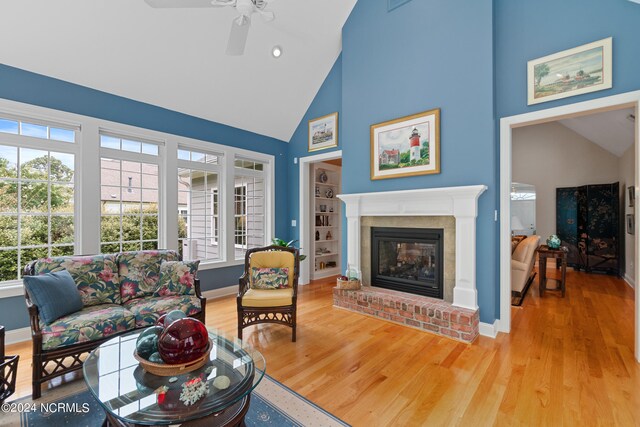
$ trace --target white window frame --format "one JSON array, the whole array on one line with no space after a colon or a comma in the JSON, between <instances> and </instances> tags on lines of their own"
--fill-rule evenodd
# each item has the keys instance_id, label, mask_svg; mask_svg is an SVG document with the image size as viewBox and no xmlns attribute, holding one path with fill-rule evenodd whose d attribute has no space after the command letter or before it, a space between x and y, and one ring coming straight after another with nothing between
<instances>
[{"instance_id":1,"label":"white window frame","mask_svg":"<svg viewBox=\"0 0 640 427\"><path fill-rule=\"evenodd\" d=\"M223 156L217 165L220 169L220 190L223 196L219 203L219 243L224 246L220 261L200 263L200 270L212 269L243 264L243 260L235 260L234 234L229 227L233 226L233 205L232 200L235 175L239 172L234 166L234 159L239 158L263 163L263 171L257 171L262 174L265 187L265 243L271 240L275 226L274 202L275 198L275 157L271 155L133 126L8 100L0 99L0 114L8 118L17 117L29 123L44 124L57 127L77 129L74 143L9 134L3 134L5 141L11 141L12 137L29 138L33 141L20 142L20 146L39 149L45 147L49 150L75 154L75 187L74 200L75 252L79 254L95 254L100 252L100 173L100 157L110 157L108 149L100 147L100 132L107 132L133 139L163 144L159 160L159 248L178 249L177 177L178 165L177 152L178 146L213 153L219 153ZM0 283L0 298L24 295L22 280ZM144 154L113 150L121 154ZM239 174L256 171L246 170Z\"/></svg>"},{"instance_id":2,"label":"white window frame","mask_svg":"<svg viewBox=\"0 0 640 427\"><path fill-rule=\"evenodd\" d=\"M19 128L22 122L33 124L73 130L75 138L73 143L43 138L0 132L0 145L14 147L18 149L25 148L50 152L56 152L74 155L74 179L70 184L74 186L74 210L73 214L74 222L74 251L78 252L79 234L79 199L80 195L77 190L78 186L80 163L80 124L53 119L39 115L0 107L0 118L19 122ZM14 279L0 282L0 297L2 297L5 289L13 293L18 289L22 295L22 279ZM18 229L20 229L20 219L22 215L16 206L16 211L18 219ZM19 241L20 236L18 235L17 247L22 248ZM49 210L47 216L49 222L51 217ZM23 261L21 266L23 267L27 264ZM20 200L20 189L17 196Z\"/></svg>"},{"instance_id":3,"label":"white window frame","mask_svg":"<svg viewBox=\"0 0 640 427\"><path fill-rule=\"evenodd\" d=\"M268 179L272 178L273 174L270 171L270 165L265 163L257 157L252 155L236 155L234 162L234 173L233 177L234 191L235 198L235 188L243 186L248 189L246 184L235 184L235 178L239 176L263 179L264 183L265 210L264 219L265 224L264 237L263 245L267 246L273 236L272 232L273 228L273 221L268 221L268 213L271 208L273 187ZM238 167L235 167L235 160L242 160L263 163L263 171ZM243 249L248 250L248 234L246 248L242 245L235 245L235 203L234 205L234 233L233 240L235 249ZM245 205L245 213L247 210L248 205ZM245 190L245 195L248 193Z\"/></svg>"},{"instance_id":4,"label":"white window frame","mask_svg":"<svg viewBox=\"0 0 640 427\"><path fill-rule=\"evenodd\" d=\"M161 159L164 157L164 148L165 144L163 140L154 140L146 136L115 131L108 128L100 127L98 139L103 135L122 139L126 139L142 143L152 144L158 147L158 155L153 155L103 147L99 146L101 171L102 167L101 162L103 158L124 161L136 162L157 165L158 169L158 248L162 247L161 243L163 240L163 229L160 225L162 221L163 212L162 207L164 202L163 195L163 163ZM107 244L113 242L102 242L100 234L99 251L102 244ZM102 191L101 173L99 174L100 186L99 191ZM119 214L121 224L122 223L123 211ZM124 203L120 199L121 208L124 208ZM120 187L124 189L124 183L121 182ZM120 245L122 245L122 236L120 236ZM142 222L143 217L142 214L140 217ZM102 216L101 210L98 215Z\"/></svg>"}]
</instances>

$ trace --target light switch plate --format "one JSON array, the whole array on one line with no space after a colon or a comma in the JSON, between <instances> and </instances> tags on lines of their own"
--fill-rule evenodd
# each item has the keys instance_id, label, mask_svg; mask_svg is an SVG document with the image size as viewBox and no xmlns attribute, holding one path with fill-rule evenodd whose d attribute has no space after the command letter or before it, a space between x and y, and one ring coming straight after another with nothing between
<instances>
[{"instance_id":1,"label":"light switch plate","mask_svg":"<svg viewBox=\"0 0 640 427\"><path fill-rule=\"evenodd\" d=\"M291 225L292 227L296 227L297 225L297 221L295 220L291 220Z\"/></svg>"}]
</instances>

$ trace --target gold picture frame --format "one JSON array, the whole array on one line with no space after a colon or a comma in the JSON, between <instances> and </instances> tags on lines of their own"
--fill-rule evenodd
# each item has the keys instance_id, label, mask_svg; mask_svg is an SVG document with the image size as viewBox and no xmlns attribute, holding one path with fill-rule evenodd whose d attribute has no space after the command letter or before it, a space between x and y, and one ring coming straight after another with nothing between
<instances>
[{"instance_id":1,"label":"gold picture frame","mask_svg":"<svg viewBox=\"0 0 640 427\"><path fill-rule=\"evenodd\" d=\"M440 108L431 110L385 122L372 125L370 138L371 142L371 160L370 164L371 180L387 179L440 173Z\"/></svg>"},{"instance_id":2,"label":"gold picture frame","mask_svg":"<svg viewBox=\"0 0 640 427\"><path fill-rule=\"evenodd\" d=\"M337 112L314 119L308 121L308 151L311 152L330 148L338 146L338 112Z\"/></svg>"}]
</instances>

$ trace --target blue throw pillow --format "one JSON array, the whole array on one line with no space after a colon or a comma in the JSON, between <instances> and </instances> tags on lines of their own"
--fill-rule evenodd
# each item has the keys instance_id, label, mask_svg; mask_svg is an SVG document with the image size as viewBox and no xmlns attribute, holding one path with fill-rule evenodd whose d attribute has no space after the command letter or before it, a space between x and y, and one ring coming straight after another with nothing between
<instances>
[{"instance_id":1,"label":"blue throw pillow","mask_svg":"<svg viewBox=\"0 0 640 427\"><path fill-rule=\"evenodd\" d=\"M68 271L63 270L61 271L34 276L24 276L23 281L26 288L32 301L38 308L40 317L44 323L49 324L61 317L80 310L84 307L75 283L72 277Z\"/></svg>"}]
</instances>

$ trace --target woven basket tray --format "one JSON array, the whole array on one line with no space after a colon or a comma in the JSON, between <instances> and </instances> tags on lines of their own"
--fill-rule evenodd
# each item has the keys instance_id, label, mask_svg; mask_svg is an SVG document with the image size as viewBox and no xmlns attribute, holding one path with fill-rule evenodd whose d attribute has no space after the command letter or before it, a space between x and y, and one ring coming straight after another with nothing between
<instances>
[{"instance_id":1,"label":"woven basket tray","mask_svg":"<svg viewBox=\"0 0 640 427\"><path fill-rule=\"evenodd\" d=\"M352 290L357 290L361 288L361 284L360 280L357 279L345 280L338 278L337 281L337 288L339 289Z\"/></svg>"},{"instance_id":2,"label":"woven basket tray","mask_svg":"<svg viewBox=\"0 0 640 427\"><path fill-rule=\"evenodd\" d=\"M162 364L151 362L138 355L136 351L134 351L134 357L147 372L159 376L175 376L187 373L198 369L206 364L209 359L210 352L213 345L213 341L209 340L209 345L204 355L193 361L183 364Z\"/></svg>"}]
</instances>

